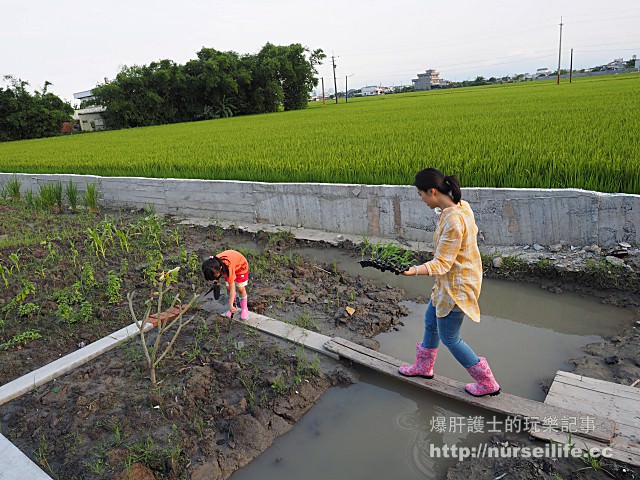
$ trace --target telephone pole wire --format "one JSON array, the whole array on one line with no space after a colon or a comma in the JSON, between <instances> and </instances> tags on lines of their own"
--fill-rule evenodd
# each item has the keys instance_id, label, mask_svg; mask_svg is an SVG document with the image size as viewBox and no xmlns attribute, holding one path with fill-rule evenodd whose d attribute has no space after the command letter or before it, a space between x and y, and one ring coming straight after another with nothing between
<instances>
[{"instance_id":1,"label":"telephone pole wire","mask_svg":"<svg viewBox=\"0 0 640 480\"><path fill-rule=\"evenodd\" d=\"M560 84L560 77L561 57L562 37L562 27L563 29L562 16L561 18L560 27L559 48L558 62L557 77L557 84Z\"/></svg>"}]
</instances>

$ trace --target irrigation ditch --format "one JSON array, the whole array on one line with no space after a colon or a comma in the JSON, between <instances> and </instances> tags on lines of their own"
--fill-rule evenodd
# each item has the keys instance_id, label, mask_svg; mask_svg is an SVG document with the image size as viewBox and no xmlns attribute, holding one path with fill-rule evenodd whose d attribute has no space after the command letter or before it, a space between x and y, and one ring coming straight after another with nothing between
<instances>
[{"instance_id":1,"label":"irrigation ditch","mask_svg":"<svg viewBox=\"0 0 640 480\"><path fill-rule=\"evenodd\" d=\"M316 263L292 252L292 247L337 248L352 252L354 264L370 253L353 242L339 238L337 246L295 238L288 228L249 232L215 223L206 226L156 214L152 209L103 209L93 203L58 206L55 192L49 205L16 194L0 201L0 359L0 380L3 384L132 323L125 293L136 290L132 308L143 315L159 272L180 268L165 307L177 293L185 301L208 288L200 274L200 261L215 252L253 242L261 246L259 253L244 249L251 268L249 309L327 335L335 334L377 349L376 334L403 327L405 292L342 270L333 262ZM353 370L209 313L193 309L188 323L159 367L157 385L152 385L140 340L134 340L0 408L1 427L4 434L51 477L63 479L133 478L182 479L227 478L265 450L277 437L290 430L330 386L358 381ZM591 246L556 245L484 249L485 276L537 283L553 292L575 291L636 312L640 306L639 250L623 242L607 249ZM640 378L639 331L632 326L613 337L588 347L585 356L575 360L577 373L629 384ZM581 468L569 462L539 467L564 477ZM600 478L598 470L582 471L579 478ZM414 252L418 260L427 260L429 251Z\"/></svg>"}]
</instances>

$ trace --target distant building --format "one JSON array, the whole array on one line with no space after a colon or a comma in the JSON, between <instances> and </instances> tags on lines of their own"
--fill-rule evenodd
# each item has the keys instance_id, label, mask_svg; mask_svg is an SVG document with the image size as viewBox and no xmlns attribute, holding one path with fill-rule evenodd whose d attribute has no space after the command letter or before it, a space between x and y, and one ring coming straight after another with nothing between
<instances>
[{"instance_id":1,"label":"distant building","mask_svg":"<svg viewBox=\"0 0 640 480\"><path fill-rule=\"evenodd\" d=\"M365 86L360 89L362 97L363 96L382 95L393 91L393 89L389 87L381 86Z\"/></svg>"},{"instance_id":2,"label":"distant building","mask_svg":"<svg viewBox=\"0 0 640 480\"><path fill-rule=\"evenodd\" d=\"M623 58L617 58L610 62L606 65L606 68L610 70L624 70L626 67L626 62L624 62Z\"/></svg>"},{"instance_id":3,"label":"distant building","mask_svg":"<svg viewBox=\"0 0 640 480\"><path fill-rule=\"evenodd\" d=\"M547 76L552 74L553 72L549 68L545 67L544 68L540 68L536 70L535 76L537 77L542 76Z\"/></svg>"},{"instance_id":4,"label":"distant building","mask_svg":"<svg viewBox=\"0 0 640 480\"><path fill-rule=\"evenodd\" d=\"M441 81L439 77L439 72L433 69L429 69L422 73L417 74L417 78L412 80L413 86L415 90L429 90L433 88L437 88L441 86Z\"/></svg>"},{"instance_id":5,"label":"distant building","mask_svg":"<svg viewBox=\"0 0 640 480\"><path fill-rule=\"evenodd\" d=\"M102 106L91 106L84 108L76 109L72 117L77 123L81 131L97 131L106 129L103 113L107 109ZM74 93L74 98L83 102L87 102L93 98L93 94L91 90Z\"/></svg>"}]
</instances>

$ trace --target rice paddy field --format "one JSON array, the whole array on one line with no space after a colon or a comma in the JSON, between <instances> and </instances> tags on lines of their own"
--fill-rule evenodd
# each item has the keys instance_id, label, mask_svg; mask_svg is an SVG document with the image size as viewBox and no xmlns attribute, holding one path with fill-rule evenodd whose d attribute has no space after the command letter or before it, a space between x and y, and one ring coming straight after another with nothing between
<instances>
[{"instance_id":1,"label":"rice paddy field","mask_svg":"<svg viewBox=\"0 0 640 480\"><path fill-rule=\"evenodd\" d=\"M388 184L411 184L416 170L431 166L458 176L463 186L564 188L572 187L605 192L640 193L640 74L629 74L564 81L559 86L552 81L454 89L350 99L348 104L314 103L306 110L114 131L108 131L26 141L0 143L0 172L97 174L96 175L248 180L253 181Z\"/></svg>"}]
</instances>

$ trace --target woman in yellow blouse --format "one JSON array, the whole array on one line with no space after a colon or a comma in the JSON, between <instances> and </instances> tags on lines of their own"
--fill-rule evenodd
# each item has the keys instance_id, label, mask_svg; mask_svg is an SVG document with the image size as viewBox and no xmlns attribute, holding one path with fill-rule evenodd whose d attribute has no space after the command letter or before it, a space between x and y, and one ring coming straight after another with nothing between
<instances>
[{"instance_id":1,"label":"woman in yellow blouse","mask_svg":"<svg viewBox=\"0 0 640 480\"><path fill-rule=\"evenodd\" d=\"M461 199L461 189L455 176L445 176L433 167L417 172L414 183L422 200L432 209L440 208L441 212L434 234L434 258L427 263L410 268L404 275L427 275L435 277L435 282L425 316L425 330L423 340L416 345L416 360L413 365L399 367L401 375L431 378L440 340L467 370L475 382L466 385L465 390L473 396L496 395L500 393L500 389L485 358L477 356L474 352L460 337L460 330L465 314L477 323L481 320L478 302L482 280L482 264L477 242L478 231L472 210L467 202Z\"/></svg>"}]
</instances>

